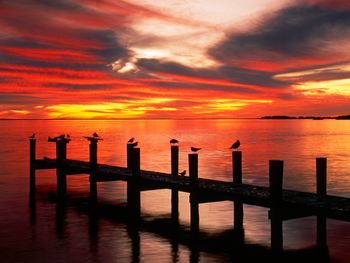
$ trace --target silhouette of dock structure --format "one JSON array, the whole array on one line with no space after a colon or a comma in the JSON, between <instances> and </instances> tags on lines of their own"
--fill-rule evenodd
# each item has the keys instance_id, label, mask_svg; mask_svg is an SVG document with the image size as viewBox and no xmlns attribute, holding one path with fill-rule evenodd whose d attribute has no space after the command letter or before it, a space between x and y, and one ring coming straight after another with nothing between
<instances>
[{"instance_id":1,"label":"silhouette of dock structure","mask_svg":"<svg viewBox=\"0 0 350 263\"><path fill-rule=\"evenodd\" d=\"M234 230L244 233L243 224L244 215L243 204L247 204L269 208L268 218L271 224L271 248L276 251L283 252L283 221L291 219L309 216L317 216L317 232L316 243L318 248L327 251L326 218L332 218L346 221L350 221L350 198L327 195L327 159L323 157L316 158L316 175L317 189L316 193L303 192L283 189L283 160L269 160L269 187L246 184L242 183L242 151L232 151L232 182L225 182L217 180L198 178L198 153L188 153L188 176L179 176L179 145L171 145L170 149L171 155L171 164L170 173L141 170L140 149L130 143L126 143L127 159L127 167L121 167L98 163L97 146L100 138L87 137L89 144L89 161L84 161L67 159L67 144L71 141L64 138L55 140L56 148L56 158L50 158L36 159L36 138L30 138L30 205L35 206L35 192L36 170L45 169L56 169L57 185L57 194L59 198L65 198L67 183L66 177L82 174L88 174L90 185L90 202L97 205L97 186L99 182L118 181L127 181L127 210L131 221L137 224L141 214L141 192L162 189L171 189L171 217L175 224L178 223L179 212L178 191L189 193L190 209L190 228L193 235L198 234L200 217L199 204L203 203L223 201L234 201Z\"/></svg>"}]
</instances>

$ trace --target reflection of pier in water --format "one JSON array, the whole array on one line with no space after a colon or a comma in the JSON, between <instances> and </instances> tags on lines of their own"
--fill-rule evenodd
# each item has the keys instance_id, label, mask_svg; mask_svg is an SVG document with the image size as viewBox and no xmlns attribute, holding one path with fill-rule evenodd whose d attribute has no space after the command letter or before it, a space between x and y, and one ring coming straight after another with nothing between
<instances>
[{"instance_id":1,"label":"reflection of pier in water","mask_svg":"<svg viewBox=\"0 0 350 263\"><path fill-rule=\"evenodd\" d=\"M233 175L233 183L198 178L198 155L194 153L189 154L189 176L178 176L179 149L177 145L171 145L171 174L140 170L140 150L127 143L127 168L101 164L97 163L97 144L98 140L93 137L89 137L90 145L90 161L86 162L67 159L67 143L70 141L64 138L56 140L56 159L36 159L36 139L30 139L30 205L35 207L35 170L40 169L56 169L57 181L57 191L58 201L66 198L66 175L89 174L90 188L90 206L97 208L97 183L101 182L122 180L127 182L127 202L128 222L137 230L141 220L140 192L159 189L171 189L172 196L171 201L171 222L175 228L178 224L178 191L190 192L190 226L191 238L197 242L191 242L192 246L200 241L198 237L200 232L199 225L199 204L204 203L230 200L234 202L234 235L244 240L243 217L243 203L270 208L269 217L271 225L271 248L278 254L283 251L283 221L312 215L317 216L317 231L316 244L319 251L327 252L326 217L350 221L350 199L326 195L327 158L316 158L317 194L287 190L282 190L283 178L283 161L277 160L270 161L270 168L269 175L270 187L255 186L242 183L242 153L238 151L232 151ZM96 227L92 227L91 232L95 231ZM134 237L135 233L131 232L130 236ZM196 251L195 247L190 251Z\"/></svg>"}]
</instances>

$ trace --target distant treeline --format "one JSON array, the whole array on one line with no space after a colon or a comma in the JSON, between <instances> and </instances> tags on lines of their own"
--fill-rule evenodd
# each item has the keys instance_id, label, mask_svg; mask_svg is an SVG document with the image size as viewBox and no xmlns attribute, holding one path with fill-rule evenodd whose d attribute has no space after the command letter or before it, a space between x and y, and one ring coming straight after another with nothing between
<instances>
[{"instance_id":1,"label":"distant treeline","mask_svg":"<svg viewBox=\"0 0 350 263\"><path fill-rule=\"evenodd\" d=\"M296 117L292 116L278 115L275 115L271 116L264 116L259 118L264 119L312 119L316 120L329 119L346 120L350 120L350 115L342 115L334 117L329 117L311 116L300 116Z\"/></svg>"}]
</instances>

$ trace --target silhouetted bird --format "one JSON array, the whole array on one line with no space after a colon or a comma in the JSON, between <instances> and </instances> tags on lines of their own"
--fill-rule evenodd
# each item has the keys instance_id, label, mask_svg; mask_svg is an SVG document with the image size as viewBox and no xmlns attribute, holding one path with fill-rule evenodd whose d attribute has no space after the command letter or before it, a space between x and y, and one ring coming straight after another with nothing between
<instances>
[{"instance_id":1,"label":"silhouetted bird","mask_svg":"<svg viewBox=\"0 0 350 263\"><path fill-rule=\"evenodd\" d=\"M33 139L35 138L35 133L34 133L28 138Z\"/></svg>"},{"instance_id":2,"label":"silhouetted bird","mask_svg":"<svg viewBox=\"0 0 350 263\"><path fill-rule=\"evenodd\" d=\"M61 135L54 137L54 139L61 139L65 138L65 134L61 134Z\"/></svg>"},{"instance_id":3,"label":"silhouetted bird","mask_svg":"<svg viewBox=\"0 0 350 263\"><path fill-rule=\"evenodd\" d=\"M95 131L93 134L94 139L95 138L99 137L99 136Z\"/></svg>"},{"instance_id":4,"label":"silhouetted bird","mask_svg":"<svg viewBox=\"0 0 350 263\"><path fill-rule=\"evenodd\" d=\"M171 143L169 144L175 144L179 143L179 141L175 139L171 139L169 142Z\"/></svg>"},{"instance_id":5,"label":"silhouetted bird","mask_svg":"<svg viewBox=\"0 0 350 263\"><path fill-rule=\"evenodd\" d=\"M133 143L135 139L134 137L133 137L129 139L128 142L129 143Z\"/></svg>"},{"instance_id":6,"label":"silhouetted bird","mask_svg":"<svg viewBox=\"0 0 350 263\"><path fill-rule=\"evenodd\" d=\"M178 174L181 176L184 176L186 174L186 170L184 170Z\"/></svg>"},{"instance_id":7,"label":"silhouetted bird","mask_svg":"<svg viewBox=\"0 0 350 263\"><path fill-rule=\"evenodd\" d=\"M234 142L230 148L231 149L238 149L239 145L240 147L240 142L238 139L235 143Z\"/></svg>"},{"instance_id":8,"label":"silhouetted bird","mask_svg":"<svg viewBox=\"0 0 350 263\"><path fill-rule=\"evenodd\" d=\"M200 148L192 147L190 148L192 152L196 152L202 149Z\"/></svg>"},{"instance_id":9,"label":"silhouetted bird","mask_svg":"<svg viewBox=\"0 0 350 263\"><path fill-rule=\"evenodd\" d=\"M48 142L55 142L56 140L56 139L49 136L48 138Z\"/></svg>"},{"instance_id":10,"label":"silhouetted bird","mask_svg":"<svg viewBox=\"0 0 350 263\"><path fill-rule=\"evenodd\" d=\"M68 133L66 137L69 139L70 139L70 135Z\"/></svg>"},{"instance_id":11,"label":"silhouetted bird","mask_svg":"<svg viewBox=\"0 0 350 263\"><path fill-rule=\"evenodd\" d=\"M136 147L138 144L138 142L136 142L129 144L133 147Z\"/></svg>"}]
</instances>

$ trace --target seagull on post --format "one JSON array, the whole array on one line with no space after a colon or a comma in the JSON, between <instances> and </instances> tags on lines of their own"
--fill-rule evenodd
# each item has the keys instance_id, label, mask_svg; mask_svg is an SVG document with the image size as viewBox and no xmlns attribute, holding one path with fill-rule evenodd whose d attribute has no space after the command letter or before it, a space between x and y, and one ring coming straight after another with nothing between
<instances>
[{"instance_id":1,"label":"seagull on post","mask_svg":"<svg viewBox=\"0 0 350 263\"><path fill-rule=\"evenodd\" d=\"M231 149L238 149L238 148L240 145L240 141L238 140L235 142L234 142L230 148Z\"/></svg>"},{"instance_id":2,"label":"seagull on post","mask_svg":"<svg viewBox=\"0 0 350 263\"><path fill-rule=\"evenodd\" d=\"M176 144L180 142L176 139L172 139L168 142L171 144Z\"/></svg>"},{"instance_id":3,"label":"seagull on post","mask_svg":"<svg viewBox=\"0 0 350 263\"><path fill-rule=\"evenodd\" d=\"M133 137L129 139L128 142L129 143L133 143L135 139L134 137Z\"/></svg>"},{"instance_id":4,"label":"seagull on post","mask_svg":"<svg viewBox=\"0 0 350 263\"><path fill-rule=\"evenodd\" d=\"M30 139L34 139L35 137L35 133L34 133L30 136L29 137Z\"/></svg>"},{"instance_id":5,"label":"seagull on post","mask_svg":"<svg viewBox=\"0 0 350 263\"><path fill-rule=\"evenodd\" d=\"M178 174L181 176L185 176L186 172L186 170L184 170Z\"/></svg>"},{"instance_id":6,"label":"seagull on post","mask_svg":"<svg viewBox=\"0 0 350 263\"><path fill-rule=\"evenodd\" d=\"M93 136L94 138L98 138L100 136L95 132L94 131Z\"/></svg>"},{"instance_id":7,"label":"seagull on post","mask_svg":"<svg viewBox=\"0 0 350 263\"><path fill-rule=\"evenodd\" d=\"M192 148L190 148L192 152L196 152L202 149L203 148L190 147Z\"/></svg>"}]
</instances>

